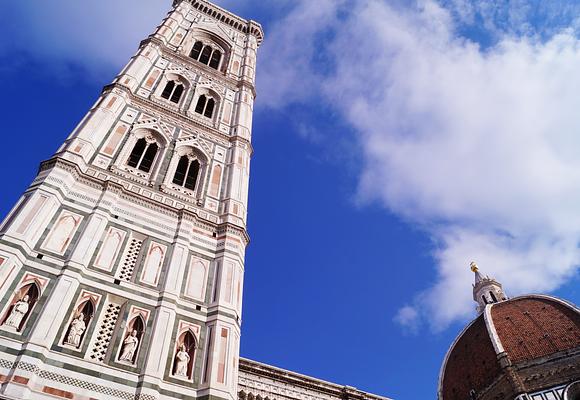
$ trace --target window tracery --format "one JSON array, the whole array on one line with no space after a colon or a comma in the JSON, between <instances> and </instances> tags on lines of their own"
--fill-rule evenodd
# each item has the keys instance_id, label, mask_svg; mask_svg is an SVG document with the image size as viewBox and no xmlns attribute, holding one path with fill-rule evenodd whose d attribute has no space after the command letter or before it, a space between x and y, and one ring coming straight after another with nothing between
<instances>
[{"instance_id":1,"label":"window tracery","mask_svg":"<svg viewBox=\"0 0 580 400\"><path fill-rule=\"evenodd\" d=\"M195 190L197 183L201 166L199 161L195 158L190 155L184 155L180 157L179 162L174 175L173 182L174 184L185 187L187 189L191 190Z\"/></svg>"},{"instance_id":2,"label":"window tracery","mask_svg":"<svg viewBox=\"0 0 580 400\"><path fill-rule=\"evenodd\" d=\"M204 94L202 94L198 99L195 109L195 112L204 116L208 118L213 118L216 103L215 99Z\"/></svg>"},{"instance_id":3,"label":"window tracery","mask_svg":"<svg viewBox=\"0 0 580 400\"><path fill-rule=\"evenodd\" d=\"M169 80L166 84L161 94L161 97L174 103L179 104L185 89L184 85L178 81L173 80Z\"/></svg>"},{"instance_id":4,"label":"window tracery","mask_svg":"<svg viewBox=\"0 0 580 400\"><path fill-rule=\"evenodd\" d=\"M157 154L159 147L152 135L148 135L148 136L138 139L133 148L127 161L127 165L133 168L136 168L144 172L149 172Z\"/></svg>"},{"instance_id":5,"label":"window tracery","mask_svg":"<svg viewBox=\"0 0 580 400\"><path fill-rule=\"evenodd\" d=\"M190 53L190 57L197 61L214 69L219 70L221 61L223 57L222 50L215 48L208 44L205 44L201 41L196 41Z\"/></svg>"},{"instance_id":6,"label":"window tracery","mask_svg":"<svg viewBox=\"0 0 580 400\"><path fill-rule=\"evenodd\" d=\"M193 147L189 145L185 145L177 147L170 163L167 174L164 181L164 188L173 190L189 197L193 196L197 198L201 198L205 184L205 179L207 175L207 156L198 148Z\"/></svg>"}]
</instances>

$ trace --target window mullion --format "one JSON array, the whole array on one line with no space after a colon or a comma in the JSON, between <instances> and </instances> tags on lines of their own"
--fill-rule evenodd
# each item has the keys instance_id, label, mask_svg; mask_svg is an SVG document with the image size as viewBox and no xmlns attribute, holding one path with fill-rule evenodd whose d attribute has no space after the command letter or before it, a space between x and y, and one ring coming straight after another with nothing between
<instances>
[{"instance_id":1,"label":"window mullion","mask_svg":"<svg viewBox=\"0 0 580 400\"><path fill-rule=\"evenodd\" d=\"M183 187L186 187L188 175L189 175L189 171L191 167L192 163L191 160L188 160L188 165L186 169L183 183Z\"/></svg>"},{"instance_id":2,"label":"window mullion","mask_svg":"<svg viewBox=\"0 0 580 400\"><path fill-rule=\"evenodd\" d=\"M150 143L147 143L147 144L139 159L138 163L136 168L139 169L140 166L147 151L150 146Z\"/></svg>"}]
</instances>

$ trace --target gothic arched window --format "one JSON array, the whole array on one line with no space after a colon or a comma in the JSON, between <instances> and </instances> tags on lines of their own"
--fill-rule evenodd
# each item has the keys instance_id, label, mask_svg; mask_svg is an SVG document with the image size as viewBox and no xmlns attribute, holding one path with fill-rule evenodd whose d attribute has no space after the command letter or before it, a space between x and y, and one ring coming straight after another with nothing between
<instances>
[{"instance_id":1,"label":"gothic arched window","mask_svg":"<svg viewBox=\"0 0 580 400\"><path fill-rule=\"evenodd\" d=\"M148 173L150 170L156 155L158 151L158 146L155 142L151 143L147 142L146 138L140 138L136 143L130 155L128 160L127 165L133 168L136 168L144 172Z\"/></svg>"},{"instance_id":2,"label":"gothic arched window","mask_svg":"<svg viewBox=\"0 0 580 400\"><path fill-rule=\"evenodd\" d=\"M198 60L200 55L203 48L203 43L199 41L197 41L194 45L190 54L190 57L196 60Z\"/></svg>"},{"instance_id":3,"label":"gothic arched window","mask_svg":"<svg viewBox=\"0 0 580 400\"><path fill-rule=\"evenodd\" d=\"M214 50L211 57L209 64L210 67L216 69L216 71L219 67L219 66L222 56L221 52L217 50Z\"/></svg>"},{"instance_id":4,"label":"gothic arched window","mask_svg":"<svg viewBox=\"0 0 580 400\"><path fill-rule=\"evenodd\" d=\"M203 64L208 65L209 62L212 54L212 48L209 46L205 46L202 51L200 56L199 61L200 62Z\"/></svg>"},{"instance_id":5,"label":"gothic arched window","mask_svg":"<svg viewBox=\"0 0 580 400\"><path fill-rule=\"evenodd\" d=\"M184 85L175 81L171 80L172 81L168 81L161 95L161 97L171 101L172 102L178 104L184 91Z\"/></svg>"},{"instance_id":6,"label":"gothic arched window","mask_svg":"<svg viewBox=\"0 0 580 400\"><path fill-rule=\"evenodd\" d=\"M205 95L201 95L198 100L195 110L196 113L203 115L208 118L212 118L214 113L215 105L216 104L214 99L210 97L209 98Z\"/></svg>"},{"instance_id":7,"label":"gothic arched window","mask_svg":"<svg viewBox=\"0 0 580 400\"><path fill-rule=\"evenodd\" d=\"M201 41L197 41L194 45L190 54L190 57L196 60L205 65L207 65L214 69L219 70L220 64L222 57L222 53L219 49L215 49L208 45L204 45Z\"/></svg>"},{"instance_id":8,"label":"gothic arched window","mask_svg":"<svg viewBox=\"0 0 580 400\"><path fill-rule=\"evenodd\" d=\"M173 183L191 190L195 190L201 166L198 160L194 159L192 160L186 155L180 157L180 159L173 179Z\"/></svg>"}]
</instances>

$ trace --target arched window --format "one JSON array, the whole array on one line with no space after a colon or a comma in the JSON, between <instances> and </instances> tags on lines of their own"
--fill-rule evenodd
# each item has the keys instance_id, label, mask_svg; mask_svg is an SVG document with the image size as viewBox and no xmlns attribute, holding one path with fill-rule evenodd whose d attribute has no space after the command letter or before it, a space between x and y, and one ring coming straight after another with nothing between
<instances>
[{"instance_id":1,"label":"arched window","mask_svg":"<svg viewBox=\"0 0 580 400\"><path fill-rule=\"evenodd\" d=\"M498 301L495 295L491 290L489 293L494 303L497 303Z\"/></svg>"},{"instance_id":2,"label":"arched window","mask_svg":"<svg viewBox=\"0 0 580 400\"><path fill-rule=\"evenodd\" d=\"M175 81L171 80L172 81L168 81L161 95L161 97L171 101L172 102L178 104L184 91L184 85Z\"/></svg>"},{"instance_id":3,"label":"arched window","mask_svg":"<svg viewBox=\"0 0 580 400\"><path fill-rule=\"evenodd\" d=\"M212 54L212 48L209 46L205 46L202 51L199 60L202 64L208 65L209 62Z\"/></svg>"},{"instance_id":4,"label":"arched window","mask_svg":"<svg viewBox=\"0 0 580 400\"><path fill-rule=\"evenodd\" d=\"M200 164L198 160L194 159L190 161L189 156L185 155L180 158L173 180L173 183L191 190L195 190L199 174L200 168Z\"/></svg>"},{"instance_id":5,"label":"arched window","mask_svg":"<svg viewBox=\"0 0 580 400\"><path fill-rule=\"evenodd\" d=\"M194 45L190 54L190 57L196 60L205 65L207 65L214 69L219 70L220 64L222 57L222 53L220 50L212 48L211 46L207 45L204 46L201 41L197 41Z\"/></svg>"},{"instance_id":6,"label":"arched window","mask_svg":"<svg viewBox=\"0 0 580 400\"><path fill-rule=\"evenodd\" d=\"M197 41L194 45L190 54L190 57L196 60L199 60L199 57L203 48L203 43L199 41Z\"/></svg>"},{"instance_id":7,"label":"arched window","mask_svg":"<svg viewBox=\"0 0 580 400\"><path fill-rule=\"evenodd\" d=\"M155 142L151 143L147 142L146 138L140 138L136 143L131 153L127 162L127 165L133 168L136 168L144 172L148 173L150 170L158 150L158 146Z\"/></svg>"},{"instance_id":8,"label":"arched window","mask_svg":"<svg viewBox=\"0 0 580 400\"><path fill-rule=\"evenodd\" d=\"M209 98L205 95L201 95L198 100L195 110L196 113L203 115L208 118L212 118L214 113L215 105L215 100L209 96Z\"/></svg>"},{"instance_id":9,"label":"arched window","mask_svg":"<svg viewBox=\"0 0 580 400\"><path fill-rule=\"evenodd\" d=\"M214 50L211 57L209 65L210 67L215 69L218 70L222 55L220 51L218 50Z\"/></svg>"}]
</instances>

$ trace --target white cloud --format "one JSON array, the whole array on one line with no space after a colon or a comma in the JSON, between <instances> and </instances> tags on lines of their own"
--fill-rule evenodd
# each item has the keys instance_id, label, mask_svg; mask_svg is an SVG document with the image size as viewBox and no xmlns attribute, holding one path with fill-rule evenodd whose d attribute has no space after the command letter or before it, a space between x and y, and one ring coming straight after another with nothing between
<instances>
[{"instance_id":1,"label":"white cloud","mask_svg":"<svg viewBox=\"0 0 580 400\"><path fill-rule=\"evenodd\" d=\"M10 37L11 41L3 41L0 47L0 54L18 52L23 53L41 62L48 67L61 69L63 65L72 64L85 70L90 77L95 76L99 78L116 72L136 52L139 42L147 37L159 23L171 6L170 1L160 0L103 0L95 2L68 0L52 0L40 3L35 0L21 0L17 2L4 2L0 7L0 30L5 37Z\"/></svg>"},{"instance_id":2,"label":"white cloud","mask_svg":"<svg viewBox=\"0 0 580 400\"><path fill-rule=\"evenodd\" d=\"M398 312L394 318L394 321L402 327L407 331L414 334L417 333L420 323L420 317L419 313L415 307L407 305L401 308Z\"/></svg>"},{"instance_id":3,"label":"white cloud","mask_svg":"<svg viewBox=\"0 0 580 400\"><path fill-rule=\"evenodd\" d=\"M432 1L423 1L417 9L396 8L378 0L360 0L335 31L329 46L335 66L335 73L321 79L310 61L310 76L318 79L319 84L311 89L315 94L320 87L328 103L333 105L356 130L364 152L365 163L360 180L359 194L361 201L380 201L391 211L424 228L438 244L434 256L439 278L432 287L416 295L412 306L404 306L395 319L405 327L412 326L420 319L427 320L434 329L442 329L455 320L467 318L473 311L470 289L472 276L467 267L472 258L477 260L485 271L501 280L510 294L554 290L576 271L580 261L578 242L580 238L580 119L577 111L580 106L580 43L570 30L562 30L546 39L538 35L504 33L493 46L482 50L477 44L456 35L456 14ZM506 10L523 31L530 29L526 8ZM287 101L297 100L294 91L300 82L285 82ZM331 17L316 28L318 32L335 28ZM301 42L284 43L295 48L284 53L291 55L300 50ZM308 79L305 67L301 65L300 80ZM475 12L467 7L461 11L466 17ZM305 11L308 2L304 2L297 8ZM278 59L276 63L283 65L290 60ZM285 27L300 25L286 21ZM277 98L285 99L283 91Z\"/></svg>"},{"instance_id":4,"label":"white cloud","mask_svg":"<svg viewBox=\"0 0 580 400\"><path fill-rule=\"evenodd\" d=\"M281 20L277 22L273 29L266 33L266 40L260 51L260 64L257 76L259 89L259 104L266 104L272 107L282 107L293 102L298 102L313 95L319 88L319 84L324 78L323 73L314 68L312 62L319 53L321 44L321 36L337 24L337 10L345 0L319 0L315 1L303 1Z\"/></svg>"}]
</instances>

